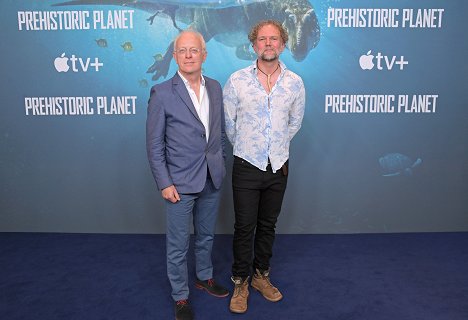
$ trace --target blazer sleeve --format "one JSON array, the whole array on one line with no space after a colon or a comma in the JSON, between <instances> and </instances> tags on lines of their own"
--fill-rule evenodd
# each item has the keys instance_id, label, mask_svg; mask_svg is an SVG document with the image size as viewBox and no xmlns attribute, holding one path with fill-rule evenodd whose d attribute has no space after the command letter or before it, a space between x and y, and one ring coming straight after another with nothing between
<instances>
[{"instance_id":1,"label":"blazer sleeve","mask_svg":"<svg viewBox=\"0 0 468 320\"><path fill-rule=\"evenodd\" d=\"M224 107L223 94L223 90L221 87L220 83L216 81L217 87L217 91L219 95L221 102L221 110L220 108L221 116L221 140L222 154L224 159L226 159L226 141L227 139L225 127L225 116Z\"/></svg>"},{"instance_id":2,"label":"blazer sleeve","mask_svg":"<svg viewBox=\"0 0 468 320\"><path fill-rule=\"evenodd\" d=\"M146 145L149 162L152 173L159 190L161 190L173 184L173 182L171 178L167 167L166 158L165 134L166 128L166 120L164 104L158 94L156 85L151 89L150 98L148 103L146 129Z\"/></svg>"},{"instance_id":3,"label":"blazer sleeve","mask_svg":"<svg viewBox=\"0 0 468 320\"><path fill-rule=\"evenodd\" d=\"M226 159L226 142L227 138L225 128L225 120L224 107L224 103L222 103L221 114L221 136L222 150L223 158Z\"/></svg>"}]
</instances>

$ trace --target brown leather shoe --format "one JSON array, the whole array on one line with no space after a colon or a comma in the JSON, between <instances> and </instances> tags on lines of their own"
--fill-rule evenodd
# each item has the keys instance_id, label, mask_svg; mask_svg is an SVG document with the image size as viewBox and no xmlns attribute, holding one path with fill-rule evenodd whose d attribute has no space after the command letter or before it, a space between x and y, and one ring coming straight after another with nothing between
<instances>
[{"instance_id":1,"label":"brown leather shoe","mask_svg":"<svg viewBox=\"0 0 468 320\"><path fill-rule=\"evenodd\" d=\"M232 276L231 279L235 285L233 294L231 298L230 305L230 311L234 313L245 313L247 310L247 300L249 295L249 291L248 287L249 285L248 281L248 277L244 280L240 277L236 277Z\"/></svg>"},{"instance_id":2,"label":"brown leather shoe","mask_svg":"<svg viewBox=\"0 0 468 320\"><path fill-rule=\"evenodd\" d=\"M252 287L260 292L264 297L266 299L272 302L276 302L282 299L283 297L280 291L275 287L271 284L269 276L269 270L264 271L263 273L257 269L252 279L251 283Z\"/></svg>"}]
</instances>

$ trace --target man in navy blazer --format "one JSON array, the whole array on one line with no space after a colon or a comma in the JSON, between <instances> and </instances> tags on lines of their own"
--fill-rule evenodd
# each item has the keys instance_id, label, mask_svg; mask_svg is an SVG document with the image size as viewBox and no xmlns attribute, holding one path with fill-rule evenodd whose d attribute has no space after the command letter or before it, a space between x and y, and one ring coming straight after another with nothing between
<instances>
[{"instance_id":1,"label":"man in navy blazer","mask_svg":"<svg viewBox=\"0 0 468 320\"><path fill-rule=\"evenodd\" d=\"M180 33L175 40L173 56L179 67L173 78L152 87L149 103L146 128L148 157L151 169L158 188L165 200L167 224L166 237L167 259L167 271L172 290L172 296L175 302L176 319L193 319L193 313L188 301L189 290L188 285L187 256L190 234L190 222L192 218L195 233L196 287L218 297L225 297L229 295L228 291L214 282L211 255L222 181L225 175L224 152L225 137L222 89L218 82L201 74L201 67L207 55L204 39L201 34L192 30L187 30Z\"/></svg>"}]
</instances>

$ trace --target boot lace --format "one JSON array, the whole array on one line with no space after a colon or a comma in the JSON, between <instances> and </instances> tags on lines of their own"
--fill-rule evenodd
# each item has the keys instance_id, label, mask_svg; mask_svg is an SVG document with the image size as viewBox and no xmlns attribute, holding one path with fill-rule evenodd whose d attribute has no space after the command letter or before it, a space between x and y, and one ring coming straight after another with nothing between
<instances>
[{"instance_id":1,"label":"boot lace","mask_svg":"<svg viewBox=\"0 0 468 320\"><path fill-rule=\"evenodd\" d=\"M269 273L264 272L266 273L257 272L257 276L266 282L265 285L272 288L276 289L276 287L274 287L270 280Z\"/></svg>"},{"instance_id":2,"label":"boot lace","mask_svg":"<svg viewBox=\"0 0 468 320\"><path fill-rule=\"evenodd\" d=\"M244 296L242 293L244 292L243 288L248 280L246 279L243 283L242 280L236 280L232 277L231 279L234 283L235 285L234 290L233 297L236 297L240 295L244 297Z\"/></svg>"},{"instance_id":3,"label":"boot lace","mask_svg":"<svg viewBox=\"0 0 468 320\"><path fill-rule=\"evenodd\" d=\"M274 287L271 282L269 276L262 276L265 281L267 282L268 286L273 287Z\"/></svg>"}]
</instances>

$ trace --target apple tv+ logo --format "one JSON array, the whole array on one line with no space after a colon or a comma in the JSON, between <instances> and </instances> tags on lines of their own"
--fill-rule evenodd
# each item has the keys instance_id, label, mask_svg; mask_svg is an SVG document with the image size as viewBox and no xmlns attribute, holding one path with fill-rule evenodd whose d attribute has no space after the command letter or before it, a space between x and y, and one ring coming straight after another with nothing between
<instances>
[{"instance_id":1,"label":"apple tv+ logo","mask_svg":"<svg viewBox=\"0 0 468 320\"><path fill-rule=\"evenodd\" d=\"M99 58L94 58L94 62L91 62L91 58L86 58L76 57L73 53L70 58L66 57L64 52L59 57L55 58L54 63L55 69L59 72L68 72L70 68L69 61L71 62L71 70L74 72L87 72L90 67L94 67L95 72L99 72L99 67L103 67L103 63L99 61Z\"/></svg>"},{"instance_id":2,"label":"apple tv+ logo","mask_svg":"<svg viewBox=\"0 0 468 320\"><path fill-rule=\"evenodd\" d=\"M370 70L374 69L375 64L374 63L374 56L376 60L376 70L384 70L384 66L388 70L392 70L395 64L399 65L399 70L403 70L405 66L409 64L409 61L405 60L404 56L400 56L399 60L396 60L398 56L389 56L383 55L379 51L375 57L372 53L372 50L370 50L365 54L360 56L359 62L361 69L366 70ZM383 59L385 63L381 63Z\"/></svg>"}]
</instances>

